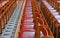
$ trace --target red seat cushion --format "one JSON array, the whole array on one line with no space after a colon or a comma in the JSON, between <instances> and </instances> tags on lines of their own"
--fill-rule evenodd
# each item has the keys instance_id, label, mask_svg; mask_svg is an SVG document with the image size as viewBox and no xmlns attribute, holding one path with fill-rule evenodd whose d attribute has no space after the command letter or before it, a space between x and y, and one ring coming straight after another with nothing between
<instances>
[{"instance_id":1,"label":"red seat cushion","mask_svg":"<svg viewBox=\"0 0 60 38\"><path fill-rule=\"evenodd\" d=\"M34 31L33 27L34 28L33 18L29 18L31 19L25 19L22 23L22 31L27 30L29 30Z\"/></svg>"},{"instance_id":2,"label":"red seat cushion","mask_svg":"<svg viewBox=\"0 0 60 38\"><path fill-rule=\"evenodd\" d=\"M20 38L35 38L35 32L23 31L25 32L21 32L20 34Z\"/></svg>"},{"instance_id":3,"label":"red seat cushion","mask_svg":"<svg viewBox=\"0 0 60 38\"><path fill-rule=\"evenodd\" d=\"M22 27L22 31L36 31L34 29L34 25L23 25Z\"/></svg>"}]
</instances>

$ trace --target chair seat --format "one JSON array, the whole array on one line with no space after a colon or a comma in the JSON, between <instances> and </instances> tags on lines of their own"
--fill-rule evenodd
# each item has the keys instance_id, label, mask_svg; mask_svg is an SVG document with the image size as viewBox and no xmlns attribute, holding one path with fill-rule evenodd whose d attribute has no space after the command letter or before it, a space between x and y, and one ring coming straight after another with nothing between
<instances>
[{"instance_id":1,"label":"chair seat","mask_svg":"<svg viewBox=\"0 0 60 38\"><path fill-rule=\"evenodd\" d=\"M60 19L60 15L55 16L56 19L59 20Z\"/></svg>"},{"instance_id":2,"label":"chair seat","mask_svg":"<svg viewBox=\"0 0 60 38\"><path fill-rule=\"evenodd\" d=\"M25 19L25 21L28 21L33 22L33 18L29 18L31 19Z\"/></svg>"},{"instance_id":3,"label":"chair seat","mask_svg":"<svg viewBox=\"0 0 60 38\"><path fill-rule=\"evenodd\" d=\"M57 14L58 15L60 13L51 13L53 14Z\"/></svg>"},{"instance_id":4,"label":"chair seat","mask_svg":"<svg viewBox=\"0 0 60 38\"><path fill-rule=\"evenodd\" d=\"M25 12L29 12L28 13L32 11L33 10L25 10Z\"/></svg>"},{"instance_id":5,"label":"chair seat","mask_svg":"<svg viewBox=\"0 0 60 38\"><path fill-rule=\"evenodd\" d=\"M51 13L56 13L56 10L51 10L50 9Z\"/></svg>"},{"instance_id":6,"label":"chair seat","mask_svg":"<svg viewBox=\"0 0 60 38\"><path fill-rule=\"evenodd\" d=\"M32 9L32 6L26 6L27 9Z\"/></svg>"},{"instance_id":7,"label":"chair seat","mask_svg":"<svg viewBox=\"0 0 60 38\"><path fill-rule=\"evenodd\" d=\"M25 6L32 6L31 3L31 1L27 1L27 5Z\"/></svg>"},{"instance_id":8,"label":"chair seat","mask_svg":"<svg viewBox=\"0 0 60 38\"><path fill-rule=\"evenodd\" d=\"M29 15L32 15L32 12L27 12L23 14Z\"/></svg>"},{"instance_id":9,"label":"chair seat","mask_svg":"<svg viewBox=\"0 0 60 38\"><path fill-rule=\"evenodd\" d=\"M22 28L25 29L33 29L34 25L31 23L24 23L26 24L22 24Z\"/></svg>"},{"instance_id":10,"label":"chair seat","mask_svg":"<svg viewBox=\"0 0 60 38\"><path fill-rule=\"evenodd\" d=\"M20 34L20 38L35 38L35 32L23 31L25 32L21 32Z\"/></svg>"},{"instance_id":11,"label":"chair seat","mask_svg":"<svg viewBox=\"0 0 60 38\"><path fill-rule=\"evenodd\" d=\"M22 23L22 31L34 31L33 27L34 28L33 18L30 18L26 19L26 17Z\"/></svg>"},{"instance_id":12,"label":"chair seat","mask_svg":"<svg viewBox=\"0 0 60 38\"><path fill-rule=\"evenodd\" d=\"M25 12L28 14L32 14L32 12Z\"/></svg>"},{"instance_id":13,"label":"chair seat","mask_svg":"<svg viewBox=\"0 0 60 38\"><path fill-rule=\"evenodd\" d=\"M25 22L25 19L22 23L22 25L34 25L33 20L26 20Z\"/></svg>"},{"instance_id":14,"label":"chair seat","mask_svg":"<svg viewBox=\"0 0 60 38\"><path fill-rule=\"evenodd\" d=\"M54 10L54 8L50 8L49 6L49 10Z\"/></svg>"},{"instance_id":15,"label":"chair seat","mask_svg":"<svg viewBox=\"0 0 60 38\"><path fill-rule=\"evenodd\" d=\"M32 15L26 15L23 17L28 18L32 18L34 16Z\"/></svg>"},{"instance_id":16,"label":"chair seat","mask_svg":"<svg viewBox=\"0 0 60 38\"><path fill-rule=\"evenodd\" d=\"M32 7L30 6L31 7L26 7L25 11L26 10L32 11Z\"/></svg>"},{"instance_id":17,"label":"chair seat","mask_svg":"<svg viewBox=\"0 0 60 38\"><path fill-rule=\"evenodd\" d=\"M57 13L51 13L55 16L60 15Z\"/></svg>"},{"instance_id":18,"label":"chair seat","mask_svg":"<svg viewBox=\"0 0 60 38\"><path fill-rule=\"evenodd\" d=\"M30 30L34 31L34 25L32 24L28 25L24 25L22 26L22 30Z\"/></svg>"},{"instance_id":19,"label":"chair seat","mask_svg":"<svg viewBox=\"0 0 60 38\"><path fill-rule=\"evenodd\" d=\"M60 20L58 20L58 23L60 23Z\"/></svg>"}]
</instances>

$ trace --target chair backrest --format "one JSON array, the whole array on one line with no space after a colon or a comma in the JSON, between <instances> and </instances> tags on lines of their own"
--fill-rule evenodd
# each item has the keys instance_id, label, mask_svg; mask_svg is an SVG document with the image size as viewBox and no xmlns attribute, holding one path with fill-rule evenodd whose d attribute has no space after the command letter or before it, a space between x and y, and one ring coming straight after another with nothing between
<instances>
[{"instance_id":1,"label":"chair backrest","mask_svg":"<svg viewBox=\"0 0 60 38\"><path fill-rule=\"evenodd\" d=\"M51 7L52 8L51 5L49 6L47 4L46 1L41 1L42 6L41 7L45 9L42 9L44 12L43 13L45 15L45 17L50 17L45 19L49 19L47 21L50 26L50 28L52 30L53 34L56 34L56 38L58 38L58 35L57 36L58 32L57 31L58 30L59 24L60 23L59 18L60 17L59 12L56 11L55 9L50 9L48 7ZM46 15L48 15L46 16ZM47 10L47 11L46 11ZM57 29L57 30L56 29ZM55 31L56 31L56 32Z\"/></svg>"},{"instance_id":2,"label":"chair backrest","mask_svg":"<svg viewBox=\"0 0 60 38\"><path fill-rule=\"evenodd\" d=\"M0 33L2 33L2 28L4 28L6 23L8 22L9 19L10 19L10 17L15 7L16 7L16 1L15 0L13 1L13 0L7 1L7 0L0 0L0 1L3 1L0 3ZM11 2L10 1L11 1Z\"/></svg>"},{"instance_id":3,"label":"chair backrest","mask_svg":"<svg viewBox=\"0 0 60 38\"><path fill-rule=\"evenodd\" d=\"M53 36L52 32L49 29L48 27L45 27L45 22L44 22L45 21L41 13L41 10L39 9L39 6L37 4L36 0L32 0L32 7L33 9L32 10L33 10L33 15L35 19L34 20L36 22L34 24L35 24L35 30L36 30L36 34L38 34L36 36L38 36L36 38L38 37L39 38L41 37L40 33L42 31L44 35L42 38L46 38L47 37L48 38L48 36L51 36L53 38L52 36ZM38 17L37 15L39 15ZM45 35L46 37L44 37ZM42 21L42 24L41 21ZM50 32L47 31L50 31ZM39 14L40 14L40 15ZM42 18L41 17L42 17ZM47 26L47 25L46 25ZM50 33L51 32L51 33ZM49 38L50 38L50 37Z\"/></svg>"}]
</instances>

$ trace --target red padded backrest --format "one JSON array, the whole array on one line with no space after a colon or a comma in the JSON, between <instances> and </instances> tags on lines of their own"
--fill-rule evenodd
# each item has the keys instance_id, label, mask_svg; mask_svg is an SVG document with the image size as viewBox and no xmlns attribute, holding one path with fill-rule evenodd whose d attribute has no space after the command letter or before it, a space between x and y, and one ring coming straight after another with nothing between
<instances>
[{"instance_id":1,"label":"red padded backrest","mask_svg":"<svg viewBox=\"0 0 60 38\"><path fill-rule=\"evenodd\" d=\"M48 36L48 32L46 28L44 27L43 26L42 31L45 36Z\"/></svg>"}]
</instances>

